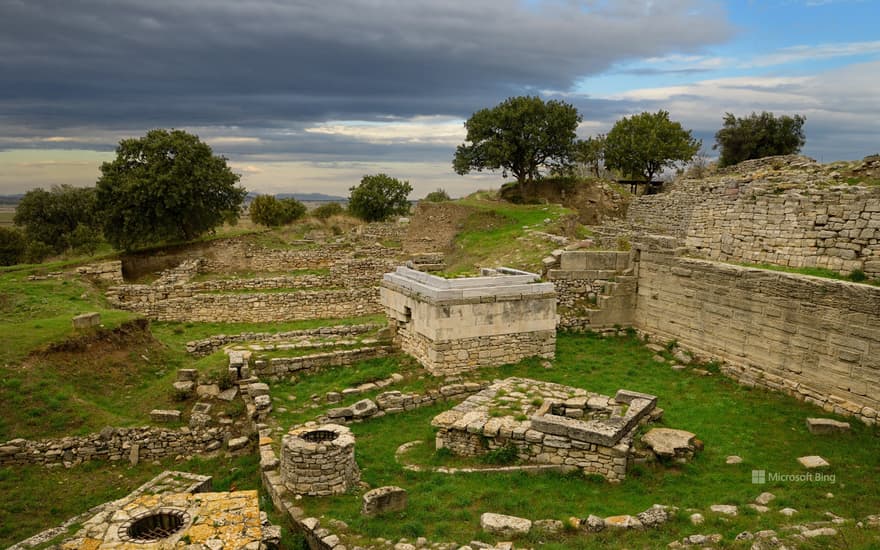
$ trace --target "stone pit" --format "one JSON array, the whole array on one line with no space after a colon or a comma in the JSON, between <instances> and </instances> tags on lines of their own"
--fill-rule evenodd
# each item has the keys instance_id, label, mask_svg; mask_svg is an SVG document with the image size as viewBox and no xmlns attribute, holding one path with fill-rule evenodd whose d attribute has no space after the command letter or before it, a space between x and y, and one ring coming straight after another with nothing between
<instances>
[{"instance_id":1,"label":"stone pit","mask_svg":"<svg viewBox=\"0 0 880 550\"><path fill-rule=\"evenodd\" d=\"M348 427L334 424L324 424L317 426L304 426L292 429L282 440L281 465L281 477L286 487L294 493L315 496L326 496L345 493L358 483L360 476L354 453L355 438Z\"/></svg>"},{"instance_id":2,"label":"stone pit","mask_svg":"<svg viewBox=\"0 0 880 550\"><path fill-rule=\"evenodd\" d=\"M639 425L657 418L662 411L656 408L656 396L623 390L619 390L614 398L563 385L523 378L509 378L498 381L433 419L432 425L439 429L436 435L436 447L448 449L461 456L476 456L495 450L513 446L519 459L523 462L578 467L585 473L598 474L614 482L625 479L628 460L632 450L634 433Z\"/></svg>"}]
</instances>

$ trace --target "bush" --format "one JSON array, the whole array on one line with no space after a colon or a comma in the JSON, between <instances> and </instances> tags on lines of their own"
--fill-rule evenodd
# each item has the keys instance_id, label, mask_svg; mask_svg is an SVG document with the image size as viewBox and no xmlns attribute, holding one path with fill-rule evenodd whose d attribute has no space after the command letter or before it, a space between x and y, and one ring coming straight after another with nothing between
<instances>
[{"instance_id":1,"label":"bush","mask_svg":"<svg viewBox=\"0 0 880 550\"><path fill-rule=\"evenodd\" d=\"M422 200L426 202L443 202L450 201L451 198L446 191L441 188L439 188L434 191L427 194Z\"/></svg>"},{"instance_id":2,"label":"bush","mask_svg":"<svg viewBox=\"0 0 880 550\"><path fill-rule=\"evenodd\" d=\"M8 228L0 227L0 265L4 266L8 266L20 263L24 260L27 244L26 240L20 231Z\"/></svg>"},{"instance_id":3,"label":"bush","mask_svg":"<svg viewBox=\"0 0 880 550\"><path fill-rule=\"evenodd\" d=\"M278 199L270 195L258 195L251 203L249 210L251 220L256 223L269 227L276 227L288 224L302 217L306 211L306 207L299 201L293 198Z\"/></svg>"},{"instance_id":4,"label":"bush","mask_svg":"<svg viewBox=\"0 0 880 550\"><path fill-rule=\"evenodd\" d=\"M337 202L329 202L314 209L311 213L311 215L320 220L325 220L333 216L344 214L345 210L342 205Z\"/></svg>"},{"instance_id":5,"label":"bush","mask_svg":"<svg viewBox=\"0 0 880 550\"><path fill-rule=\"evenodd\" d=\"M406 215L409 211L410 205L408 201L408 195L414 190L408 181L401 181L385 174L365 175L358 186L350 188L349 209L352 214L366 221L383 221L394 215Z\"/></svg>"},{"instance_id":6,"label":"bush","mask_svg":"<svg viewBox=\"0 0 880 550\"><path fill-rule=\"evenodd\" d=\"M67 238L69 246L75 253L82 254L93 255L96 251L101 242L101 236L99 232L96 228L83 224L79 224L76 228Z\"/></svg>"},{"instance_id":7,"label":"bush","mask_svg":"<svg viewBox=\"0 0 880 550\"><path fill-rule=\"evenodd\" d=\"M35 241L28 241L26 250L24 256L24 260L28 263L40 263L54 253L53 247L41 241L33 240Z\"/></svg>"}]
</instances>

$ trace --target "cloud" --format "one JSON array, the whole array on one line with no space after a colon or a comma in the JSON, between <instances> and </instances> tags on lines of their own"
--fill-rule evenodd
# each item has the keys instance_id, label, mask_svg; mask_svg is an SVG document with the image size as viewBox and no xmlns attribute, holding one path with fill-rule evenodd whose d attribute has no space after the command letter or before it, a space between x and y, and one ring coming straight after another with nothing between
<instances>
[{"instance_id":1,"label":"cloud","mask_svg":"<svg viewBox=\"0 0 880 550\"><path fill-rule=\"evenodd\" d=\"M427 144L453 147L464 141L466 134L463 124L463 119L440 116L430 116L428 117L414 117L408 120L389 122L339 121L329 121L305 129L306 133L348 137L363 142L389 145L398 144Z\"/></svg>"},{"instance_id":2,"label":"cloud","mask_svg":"<svg viewBox=\"0 0 880 550\"><path fill-rule=\"evenodd\" d=\"M880 54L880 41L863 41L861 42L853 42L831 43L812 45L799 45L783 48L770 54L758 56L749 61L738 64L740 68L768 67L803 61L812 61L824 59L865 55L875 55Z\"/></svg>"}]
</instances>

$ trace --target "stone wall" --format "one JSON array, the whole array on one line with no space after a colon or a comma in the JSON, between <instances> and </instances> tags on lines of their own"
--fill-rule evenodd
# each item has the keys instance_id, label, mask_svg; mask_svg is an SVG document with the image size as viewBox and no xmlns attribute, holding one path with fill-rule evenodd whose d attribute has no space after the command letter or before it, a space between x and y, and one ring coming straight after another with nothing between
<instances>
[{"instance_id":1,"label":"stone wall","mask_svg":"<svg viewBox=\"0 0 880 550\"><path fill-rule=\"evenodd\" d=\"M197 294L185 287L175 286L127 285L108 290L108 300L114 307L140 313L153 320L165 321L224 322L265 322L313 319L357 317L382 312L376 299L379 292L374 288L353 288L334 290L318 290L295 292L274 292L219 294Z\"/></svg>"},{"instance_id":2,"label":"stone wall","mask_svg":"<svg viewBox=\"0 0 880 550\"><path fill-rule=\"evenodd\" d=\"M41 440L14 439L0 446L0 466L39 464L44 465L70 465L92 460L107 460L112 461L129 460L135 455L140 460L152 460L170 456L198 454L220 449L229 437L229 433L221 428L210 428L195 430L184 428L178 430L150 427L132 428L107 428L96 434Z\"/></svg>"},{"instance_id":3,"label":"stone wall","mask_svg":"<svg viewBox=\"0 0 880 550\"><path fill-rule=\"evenodd\" d=\"M395 351L391 346L376 346L345 350L340 350L303 356L274 358L267 361L258 359L254 364L254 374L259 377L264 377L271 380L286 378L291 374L304 371L310 371L337 366L347 365L364 360L387 356Z\"/></svg>"},{"instance_id":4,"label":"stone wall","mask_svg":"<svg viewBox=\"0 0 880 550\"><path fill-rule=\"evenodd\" d=\"M880 398L880 287L743 267L675 256L672 252L646 251L640 254L638 303L635 315L636 326L652 335L676 342L701 354L723 359L725 373L746 384L779 390L839 414L856 416L869 423L876 422Z\"/></svg>"},{"instance_id":5,"label":"stone wall","mask_svg":"<svg viewBox=\"0 0 880 550\"><path fill-rule=\"evenodd\" d=\"M547 277L554 285L557 295L558 328L566 330L590 330L631 325L636 297L636 279L633 274L633 265L630 252L574 250L561 252L553 265L547 264Z\"/></svg>"},{"instance_id":6,"label":"stone wall","mask_svg":"<svg viewBox=\"0 0 880 550\"><path fill-rule=\"evenodd\" d=\"M728 187L725 193L698 205L694 208L686 238L686 246L700 256L726 261L800 267L819 267L847 273L861 269L870 277L880 277L880 187L837 186L826 188L786 189L778 185L756 185L744 182L739 185Z\"/></svg>"},{"instance_id":7,"label":"stone wall","mask_svg":"<svg viewBox=\"0 0 880 550\"><path fill-rule=\"evenodd\" d=\"M627 211L627 221L631 226L650 233L658 233L684 237L687 233L694 208L700 203L705 200L710 192L711 184L702 180L685 179L676 182L666 192L650 195L642 195L637 197L631 202Z\"/></svg>"},{"instance_id":8,"label":"stone wall","mask_svg":"<svg viewBox=\"0 0 880 550\"><path fill-rule=\"evenodd\" d=\"M113 284L123 284L122 262L117 260L80 266L75 269L76 273L88 279L98 282L105 282Z\"/></svg>"},{"instance_id":9,"label":"stone wall","mask_svg":"<svg viewBox=\"0 0 880 550\"><path fill-rule=\"evenodd\" d=\"M215 335L204 339L186 342L186 352L198 356L208 355L228 344L244 342L281 342L311 337L324 338L332 338L357 335L382 328L383 325L367 323L363 324L328 326L312 329L305 329L275 333L261 332L249 332L230 335Z\"/></svg>"},{"instance_id":10,"label":"stone wall","mask_svg":"<svg viewBox=\"0 0 880 550\"><path fill-rule=\"evenodd\" d=\"M447 375L484 366L496 366L533 356L552 358L555 354L556 297L551 283L539 283L537 275L513 270L487 271L493 275L462 279L446 279L402 267L393 273L386 274L380 289L380 299L389 318L396 342L435 375Z\"/></svg>"}]
</instances>

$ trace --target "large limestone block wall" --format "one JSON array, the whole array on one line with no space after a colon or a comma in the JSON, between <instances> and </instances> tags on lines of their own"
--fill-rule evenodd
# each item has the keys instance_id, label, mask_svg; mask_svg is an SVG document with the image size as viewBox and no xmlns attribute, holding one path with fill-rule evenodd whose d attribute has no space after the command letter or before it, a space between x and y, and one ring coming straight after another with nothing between
<instances>
[{"instance_id":1,"label":"large limestone block wall","mask_svg":"<svg viewBox=\"0 0 880 550\"><path fill-rule=\"evenodd\" d=\"M860 269L871 277L880 277L880 188L840 186L834 187L781 190L778 186L754 186L746 184L741 187L730 187L729 192L695 206L685 240L687 248L706 258L749 263L765 263L795 267L819 267L845 272Z\"/></svg>"},{"instance_id":2,"label":"large limestone block wall","mask_svg":"<svg viewBox=\"0 0 880 550\"><path fill-rule=\"evenodd\" d=\"M650 195L642 195L634 199L627 210L627 222L634 227L652 233L658 233L684 237L687 233L694 208L701 202L707 199L711 186L702 180L688 179L676 182L672 188L662 193Z\"/></svg>"},{"instance_id":3,"label":"large limestone block wall","mask_svg":"<svg viewBox=\"0 0 880 550\"><path fill-rule=\"evenodd\" d=\"M406 268L399 268L396 272L385 276L380 289L380 301L395 332L395 339L404 351L411 354L431 372L436 375L452 374L484 366L501 365L532 356L551 358L555 355L556 295L551 283L538 283L536 274L528 274L448 280Z\"/></svg>"},{"instance_id":4,"label":"large limestone block wall","mask_svg":"<svg viewBox=\"0 0 880 550\"><path fill-rule=\"evenodd\" d=\"M696 351L726 360L725 373L747 384L779 390L837 413L856 416L869 423L876 422L880 399L880 288L867 285L742 267L703 260L683 258L666 252L642 251L640 258L638 297L635 319L636 326L653 335L673 340Z\"/></svg>"}]
</instances>

